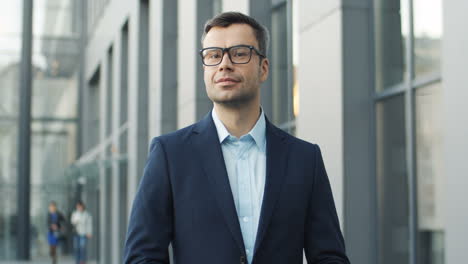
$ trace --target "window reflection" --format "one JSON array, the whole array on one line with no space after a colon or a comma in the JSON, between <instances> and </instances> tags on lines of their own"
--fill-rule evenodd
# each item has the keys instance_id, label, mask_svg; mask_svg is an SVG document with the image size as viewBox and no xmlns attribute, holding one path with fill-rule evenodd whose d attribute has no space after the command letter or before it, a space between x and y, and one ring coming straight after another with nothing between
<instances>
[{"instance_id":1,"label":"window reflection","mask_svg":"<svg viewBox=\"0 0 468 264\"><path fill-rule=\"evenodd\" d=\"M407 75L406 54L406 43L408 36L408 4L407 0L395 1L375 0L375 45L376 67L376 90L381 91L401 83L404 81Z\"/></svg>"},{"instance_id":2,"label":"window reflection","mask_svg":"<svg viewBox=\"0 0 468 264\"><path fill-rule=\"evenodd\" d=\"M377 108L377 172L378 218L379 264L404 264L409 263L409 227L408 216L409 218L408 181L406 167L405 111L404 102L404 96L396 96L378 103Z\"/></svg>"},{"instance_id":3,"label":"window reflection","mask_svg":"<svg viewBox=\"0 0 468 264\"><path fill-rule=\"evenodd\" d=\"M443 190L445 186L444 182L443 167L442 116L442 91L440 82L432 85L418 89L415 94L416 112L416 152L418 204L418 242L420 255L418 264L442 264L444 256L444 232L443 209Z\"/></svg>"},{"instance_id":4,"label":"window reflection","mask_svg":"<svg viewBox=\"0 0 468 264\"><path fill-rule=\"evenodd\" d=\"M414 48L415 74L416 78L428 74L436 72L440 72L441 58L442 16L442 0L414 0L413 4L414 6Z\"/></svg>"},{"instance_id":5,"label":"window reflection","mask_svg":"<svg viewBox=\"0 0 468 264\"><path fill-rule=\"evenodd\" d=\"M16 257L17 240L16 242L17 202L16 180L17 178L17 140L18 142L17 118L19 107L19 92L18 85L19 81L21 44L22 36L22 1L3 1L0 10L0 260L10 260Z\"/></svg>"},{"instance_id":6,"label":"window reflection","mask_svg":"<svg viewBox=\"0 0 468 264\"><path fill-rule=\"evenodd\" d=\"M67 177L66 170L72 161L76 159L77 111L79 75L80 41L80 34L82 22L79 15L80 5L84 1L76 0L36 0L33 11L33 43L32 60L33 68L32 93L31 158L31 256L33 260L41 259L48 256L47 239L45 234L47 207L50 201L56 201L59 209L66 215L73 209L75 196L71 179ZM64 232L65 239L62 245L62 254L67 255L72 253L71 228Z\"/></svg>"},{"instance_id":7,"label":"window reflection","mask_svg":"<svg viewBox=\"0 0 468 264\"><path fill-rule=\"evenodd\" d=\"M271 72L273 95L273 120L275 124L282 124L289 121L288 100L289 92L291 89L288 84L287 76L288 68L288 47L286 39L287 39L287 6L286 2L284 2L273 8L272 17L271 40L272 44L271 47L272 51L271 64Z\"/></svg>"}]
</instances>

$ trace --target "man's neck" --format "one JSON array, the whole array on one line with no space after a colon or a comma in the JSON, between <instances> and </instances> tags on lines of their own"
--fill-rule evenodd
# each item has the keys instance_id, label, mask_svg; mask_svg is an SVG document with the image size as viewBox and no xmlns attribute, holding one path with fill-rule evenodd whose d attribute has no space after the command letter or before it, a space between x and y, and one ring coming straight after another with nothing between
<instances>
[{"instance_id":1,"label":"man's neck","mask_svg":"<svg viewBox=\"0 0 468 264\"><path fill-rule=\"evenodd\" d=\"M258 103L247 105L237 108L230 108L214 103L214 110L220 120L224 125L230 134L238 138L248 133L255 125L258 120L260 113L260 106Z\"/></svg>"}]
</instances>

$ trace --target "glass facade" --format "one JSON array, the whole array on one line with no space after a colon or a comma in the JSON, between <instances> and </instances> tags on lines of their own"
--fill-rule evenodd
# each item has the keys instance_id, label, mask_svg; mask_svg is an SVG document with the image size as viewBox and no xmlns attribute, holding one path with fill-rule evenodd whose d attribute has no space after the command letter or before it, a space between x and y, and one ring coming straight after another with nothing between
<instances>
[{"instance_id":1,"label":"glass facade","mask_svg":"<svg viewBox=\"0 0 468 264\"><path fill-rule=\"evenodd\" d=\"M443 154L442 101L442 88L440 83L435 83L420 88L415 91L416 139L416 164L418 219L418 228L417 238L418 240L419 264L444 264L444 221L443 213L445 178L443 172Z\"/></svg>"},{"instance_id":2,"label":"glass facade","mask_svg":"<svg viewBox=\"0 0 468 264\"><path fill-rule=\"evenodd\" d=\"M12 259L16 257L16 246L17 226L15 225L17 216L17 168L18 164L17 160L18 124L17 118L19 113L19 79L21 55L22 31L22 1L10 1L2 3L0 11L0 119L0 224L0 260L5 259Z\"/></svg>"},{"instance_id":3,"label":"glass facade","mask_svg":"<svg viewBox=\"0 0 468 264\"><path fill-rule=\"evenodd\" d=\"M375 14L375 61L376 69L375 88L376 108L377 194L379 263L444 264L444 250L443 191L445 187L445 178L443 174L442 113L441 98L442 90L440 69L441 63L442 13L441 9L442 1L403 0L399 1L374 0Z\"/></svg>"},{"instance_id":4,"label":"glass facade","mask_svg":"<svg viewBox=\"0 0 468 264\"><path fill-rule=\"evenodd\" d=\"M41 259L48 256L46 215L49 202L56 201L59 209L67 218L75 198L71 184L65 173L66 169L76 158L77 126L77 93L79 73L79 46L81 21L79 20L80 0L35 0L34 4L33 17L32 77L31 171L30 176L31 182L30 193L31 201L30 216L31 226L30 233L31 245L30 252L32 259ZM1 8L0 15L0 85L1 89L0 106L0 209L0 261L16 258L16 248L17 186L17 166L21 166L17 159L17 118L19 111L19 86L20 60L22 32L20 31L22 23L22 1L12 1ZM71 228L64 225L63 230L66 235L63 242L62 253L66 254L71 252Z\"/></svg>"},{"instance_id":5,"label":"glass facade","mask_svg":"<svg viewBox=\"0 0 468 264\"><path fill-rule=\"evenodd\" d=\"M377 93L403 83L407 79L408 71L408 59L407 44L409 31L408 0L399 0L395 1L381 0L374 0L375 12L374 20L375 32L375 41L376 87Z\"/></svg>"},{"instance_id":6,"label":"glass facade","mask_svg":"<svg viewBox=\"0 0 468 264\"><path fill-rule=\"evenodd\" d=\"M47 207L50 201L55 201L60 211L68 218L73 210L76 197L72 184L66 173L67 167L76 159L78 86L79 80L80 35L82 22L79 14L81 1L75 0L36 0L34 4L33 23L33 55L32 114L31 177L31 212L32 238L31 258L40 259L48 256L49 252L47 245ZM63 226L64 239L62 249L62 254L72 254L72 234L70 225Z\"/></svg>"},{"instance_id":7,"label":"glass facade","mask_svg":"<svg viewBox=\"0 0 468 264\"><path fill-rule=\"evenodd\" d=\"M441 48L442 26L442 0L413 0L414 12L413 11L414 36L414 66L415 78L422 77L428 74L433 74L437 75L440 71L441 67Z\"/></svg>"},{"instance_id":8,"label":"glass facade","mask_svg":"<svg viewBox=\"0 0 468 264\"><path fill-rule=\"evenodd\" d=\"M406 151L405 124L405 114L404 97L400 95L377 103L377 127L376 131L377 139L377 192L378 218L379 226L378 230L379 242L378 249L380 264L389 264L394 263L409 264L409 224L408 220L409 216L409 198L408 175L406 169Z\"/></svg>"},{"instance_id":9,"label":"glass facade","mask_svg":"<svg viewBox=\"0 0 468 264\"><path fill-rule=\"evenodd\" d=\"M271 43L270 47L271 51L270 64L270 73L269 77L272 81L271 85L272 93L272 110L271 121L278 126L291 134L295 134L294 97L293 91L294 87L295 70L293 56L294 49L293 42L293 3L298 1L272 0L271 3L272 8L271 15L271 26L270 33Z\"/></svg>"},{"instance_id":10,"label":"glass facade","mask_svg":"<svg viewBox=\"0 0 468 264\"><path fill-rule=\"evenodd\" d=\"M287 24L287 2L282 2L274 6L272 11L271 38L272 46L271 44L272 55L270 59L271 63L271 73L270 78L272 78L273 100L273 122L276 124L282 124L289 121L288 100L287 100L290 89L289 89L287 72L289 67L288 62L288 41L284 41L288 39Z\"/></svg>"}]
</instances>

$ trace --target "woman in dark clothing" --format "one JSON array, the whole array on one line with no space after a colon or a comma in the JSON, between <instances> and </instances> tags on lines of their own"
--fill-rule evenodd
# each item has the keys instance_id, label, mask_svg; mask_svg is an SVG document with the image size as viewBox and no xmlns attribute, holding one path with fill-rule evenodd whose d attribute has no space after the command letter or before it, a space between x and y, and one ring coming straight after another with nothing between
<instances>
[{"instance_id":1,"label":"woman in dark clothing","mask_svg":"<svg viewBox=\"0 0 468 264\"><path fill-rule=\"evenodd\" d=\"M61 213L57 209L57 204L53 201L49 203L47 218L48 230L47 236L50 249L50 255L52 259L52 263L55 264L57 263L57 246L59 241L59 237L62 225L65 219Z\"/></svg>"}]
</instances>

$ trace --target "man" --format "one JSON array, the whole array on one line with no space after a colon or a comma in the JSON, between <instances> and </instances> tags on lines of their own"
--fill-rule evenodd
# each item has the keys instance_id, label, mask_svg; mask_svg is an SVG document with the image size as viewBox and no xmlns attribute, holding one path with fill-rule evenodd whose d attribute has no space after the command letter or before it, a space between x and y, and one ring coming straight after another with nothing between
<instances>
[{"instance_id":1,"label":"man","mask_svg":"<svg viewBox=\"0 0 468 264\"><path fill-rule=\"evenodd\" d=\"M86 209L85 204L81 201L76 202L76 210L72 213L71 218L71 222L74 228L76 233L74 237L74 245L76 264L85 264L87 259L86 252L87 244L88 240L92 238L92 218L90 214Z\"/></svg>"},{"instance_id":2,"label":"man","mask_svg":"<svg viewBox=\"0 0 468 264\"><path fill-rule=\"evenodd\" d=\"M228 12L216 16L206 24L200 53L204 69L204 78L207 94L214 104L213 110L200 122L170 134L154 138L150 146L150 153L131 213L125 249L124 263L169 263L168 245L172 244L175 264L232 264L236 263L271 264L298 264L303 262L303 250L309 263L348 263L329 183L318 146L300 140L278 129L267 120L260 106L260 85L267 79L269 71L269 60L265 57L269 33L253 19L240 13Z\"/></svg>"}]
</instances>

